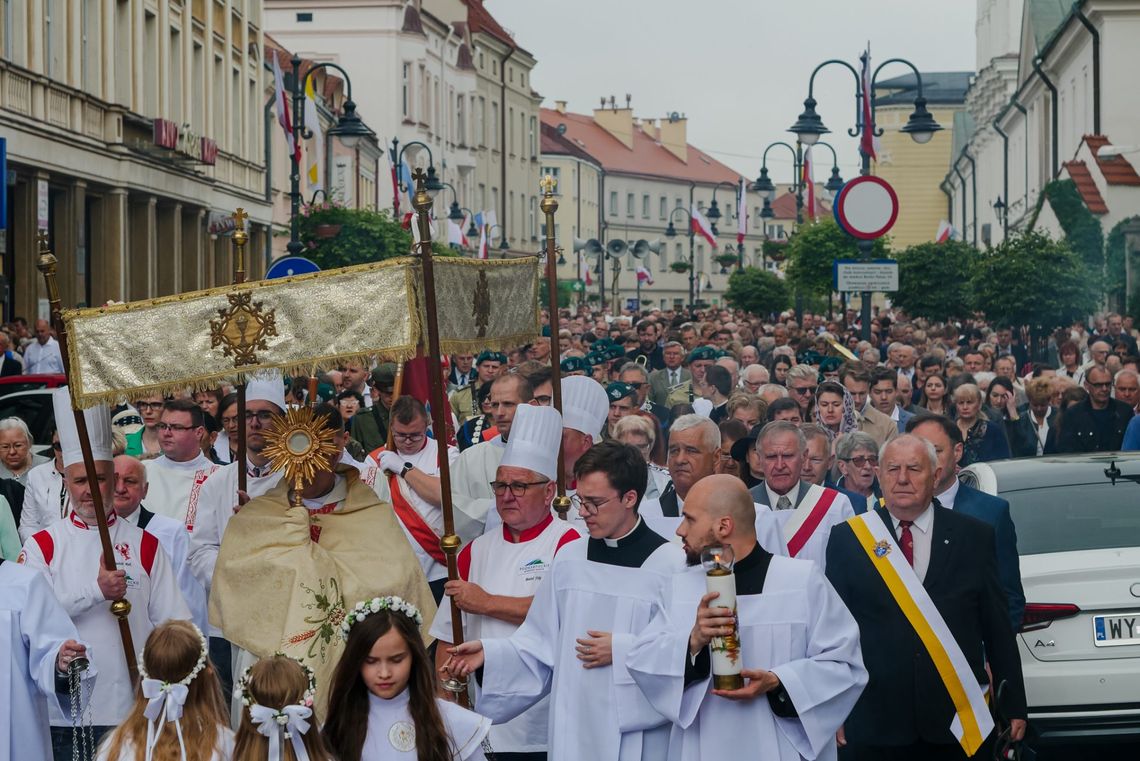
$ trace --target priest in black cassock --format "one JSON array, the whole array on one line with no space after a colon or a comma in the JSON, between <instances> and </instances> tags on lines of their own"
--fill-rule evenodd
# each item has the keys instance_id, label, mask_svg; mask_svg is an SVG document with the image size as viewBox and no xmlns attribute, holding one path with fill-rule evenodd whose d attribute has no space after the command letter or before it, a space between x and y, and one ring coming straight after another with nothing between
<instances>
[{"instance_id":1,"label":"priest in black cassock","mask_svg":"<svg viewBox=\"0 0 1140 761\"><path fill-rule=\"evenodd\" d=\"M637 688L625 663L635 639L667 605L672 577L685 567L682 549L652 531L637 513L649 477L645 460L634 447L616 442L602 442L577 459L574 470L577 486L573 501L590 539L566 544L557 555L534 597L524 623L508 638L466 642L451 650L452 656L442 670L463 677L483 667L479 712L498 723L510 720L548 694L551 698L548 743L549 761L658 761L667 757L670 725Z\"/></svg>"},{"instance_id":2,"label":"priest in black cassock","mask_svg":"<svg viewBox=\"0 0 1140 761\"><path fill-rule=\"evenodd\" d=\"M669 758L681 761L734 757L745 747L750 758L762 761L797 761L801 758L836 758L835 735L864 688L868 677L861 657L858 625L815 562L772 555L757 543L754 502L740 478L716 474L700 481L690 490L678 531L690 568L673 580L671 603L638 638L627 660L628 670L650 704L673 721ZM702 550L712 545L731 546L735 559L736 612L745 687L734 690L716 689L712 686L710 640L732 633L733 611L716 603L716 593L706 593L706 575L700 564Z\"/></svg>"}]
</instances>

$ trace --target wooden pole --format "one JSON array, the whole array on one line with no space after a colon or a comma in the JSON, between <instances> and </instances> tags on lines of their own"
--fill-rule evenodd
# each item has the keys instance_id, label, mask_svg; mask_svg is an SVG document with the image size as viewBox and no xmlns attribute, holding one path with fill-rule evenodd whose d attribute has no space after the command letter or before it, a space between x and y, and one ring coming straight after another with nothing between
<instances>
[{"instance_id":1,"label":"wooden pole","mask_svg":"<svg viewBox=\"0 0 1140 761\"><path fill-rule=\"evenodd\" d=\"M549 308L550 344L550 356L552 367L552 394L554 407L561 415L562 411L560 356L558 340L560 325L557 291L557 265L556 260L558 252L555 237L554 214L559 204L554 195L556 182L549 174L540 183L544 194L540 206L545 215L546 231L546 274ZM565 494L567 479L563 457L563 450L560 442L559 453L557 461L557 492L553 502L554 509L563 521L567 521L571 501Z\"/></svg>"},{"instance_id":2,"label":"wooden pole","mask_svg":"<svg viewBox=\"0 0 1140 761\"><path fill-rule=\"evenodd\" d=\"M86 474L90 487L102 552L104 568L108 571L116 571L115 556L109 533L107 516L92 450L85 417L72 396L72 407ZM37 267L43 276L48 294L52 321L56 329L58 342L65 373L70 380L70 360L68 352L68 338L61 315L61 305L56 276L57 258L49 251L46 231L41 230L37 236L39 255ZM117 620L121 642L132 684L138 684L137 652L134 646L128 618L132 604L124 597L111 602L110 611Z\"/></svg>"},{"instance_id":3,"label":"wooden pole","mask_svg":"<svg viewBox=\"0 0 1140 761\"><path fill-rule=\"evenodd\" d=\"M247 456L246 383L241 383L236 385L237 403L237 442L236 459L239 464L238 471L238 488L240 492L248 493L247 486L248 469ZM232 237L236 248L235 255L235 265L234 284L239 285L247 281L244 262L244 248L248 240L248 235L245 229L245 220L248 216L240 206L232 216L235 222L235 229Z\"/></svg>"},{"instance_id":4,"label":"wooden pole","mask_svg":"<svg viewBox=\"0 0 1140 761\"><path fill-rule=\"evenodd\" d=\"M417 214L412 223L419 225L419 253L422 264L426 318L428 335L428 367L433 428L436 433L442 509L444 521L444 535L439 542L446 556L448 580L458 580L457 557L461 542L455 532L447 444L443 380L439 360L441 354L431 244L431 232L429 214L432 207L432 199L425 189L425 174L417 167L413 177L417 185L412 204ZM453 597L449 597L452 619L452 641L456 646L464 641L461 613ZM465 707L469 704L465 681L457 680L444 686L456 694L457 703Z\"/></svg>"},{"instance_id":5,"label":"wooden pole","mask_svg":"<svg viewBox=\"0 0 1140 761\"><path fill-rule=\"evenodd\" d=\"M392 398L394 405L399 398L402 392L402 388L404 368L404 362L400 361L397 365L397 370L394 381ZM394 446L394 437L391 417L389 413L389 418L388 429L386 437L386 451L395 451ZM437 440L442 444L446 444L446 437L437 434ZM434 396L432 402L433 408L435 405Z\"/></svg>"}]
</instances>

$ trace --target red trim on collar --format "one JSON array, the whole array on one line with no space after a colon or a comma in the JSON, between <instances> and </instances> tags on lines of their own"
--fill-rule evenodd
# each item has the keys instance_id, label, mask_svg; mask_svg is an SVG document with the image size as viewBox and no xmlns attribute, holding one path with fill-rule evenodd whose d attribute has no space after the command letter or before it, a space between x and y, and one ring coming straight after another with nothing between
<instances>
[{"instance_id":1,"label":"red trim on collar","mask_svg":"<svg viewBox=\"0 0 1140 761\"><path fill-rule=\"evenodd\" d=\"M76 512L73 509L69 517L72 525L87 530L91 530L91 527L86 524L83 520L79 518ZM107 526L109 527L115 524L118 515L112 511L107 516Z\"/></svg>"},{"instance_id":2,"label":"red trim on collar","mask_svg":"<svg viewBox=\"0 0 1140 761\"><path fill-rule=\"evenodd\" d=\"M520 543L532 540L539 536L551 523L554 518L553 514L548 513L545 518L536 525L520 533L518 541L514 540L507 525L503 523L503 539L509 543Z\"/></svg>"}]
</instances>

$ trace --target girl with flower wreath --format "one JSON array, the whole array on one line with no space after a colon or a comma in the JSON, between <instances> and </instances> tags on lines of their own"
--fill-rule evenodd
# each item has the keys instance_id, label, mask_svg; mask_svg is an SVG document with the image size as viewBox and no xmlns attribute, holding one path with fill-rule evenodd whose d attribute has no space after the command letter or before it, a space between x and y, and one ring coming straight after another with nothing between
<instances>
[{"instance_id":1,"label":"girl with flower wreath","mask_svg":"<svg viewBox=\"0 0 1140 761\"><path fill-rule=\"evenodd\" d=\"M229 761L234 747L234 735L227 725L227 711L223 701L221 684L208 658L208 643L201 631L190 621L170 620L152 630L146 641L138 666L140 680L134 704L125 721L104 740L96 761Z\"/></svg>"},{"instance_id":2,"label":"girl with flower wreath","mask_svg":"<svg viewBox=\"0 0 1140 761\"><path fill-rule=\"evenodd\" d=\"M482 743L490 728L491 720L436 696L437 675L420 636L422 616L414 606L398 597L388 596L359 603L346 616L341 629L347 645L333 676L323 736L340 761L485 761Z\"/></svg>"},{"instance_id":3,"label":"girl with flower wreath","mask_svg":"<svg viewBox=\"0 0 1140 761\"><path fill-rule=\"evenodd\" d=\"M307 666L288 656L279 653L255 663L243 674L235 692L243 702L242 715L236 738L232 761L332 761L332 757L320 733L313 711L313 705L316 688L313 672Z\"/></svg>"}]
</instances>

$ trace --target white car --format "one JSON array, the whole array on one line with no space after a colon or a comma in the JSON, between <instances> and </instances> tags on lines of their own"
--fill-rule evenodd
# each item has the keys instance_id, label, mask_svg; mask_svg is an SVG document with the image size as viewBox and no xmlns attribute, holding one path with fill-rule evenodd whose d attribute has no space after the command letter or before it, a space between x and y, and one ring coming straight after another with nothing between
<instances>
[{"instance_id":1,"label":"white car","mask_svg":"<svg viewBox=\"0 0 1140 761\"><path fill-rule=\"evenodd\" d=\"M960 479L984 491L1008 499L1016 532L1026 604L1022 627L1018 633L1029 711L1030 733L1036 744L1140 738L1140 452L1037 457L975 464L963 470Z\"/></svg>"}]
</instances>

